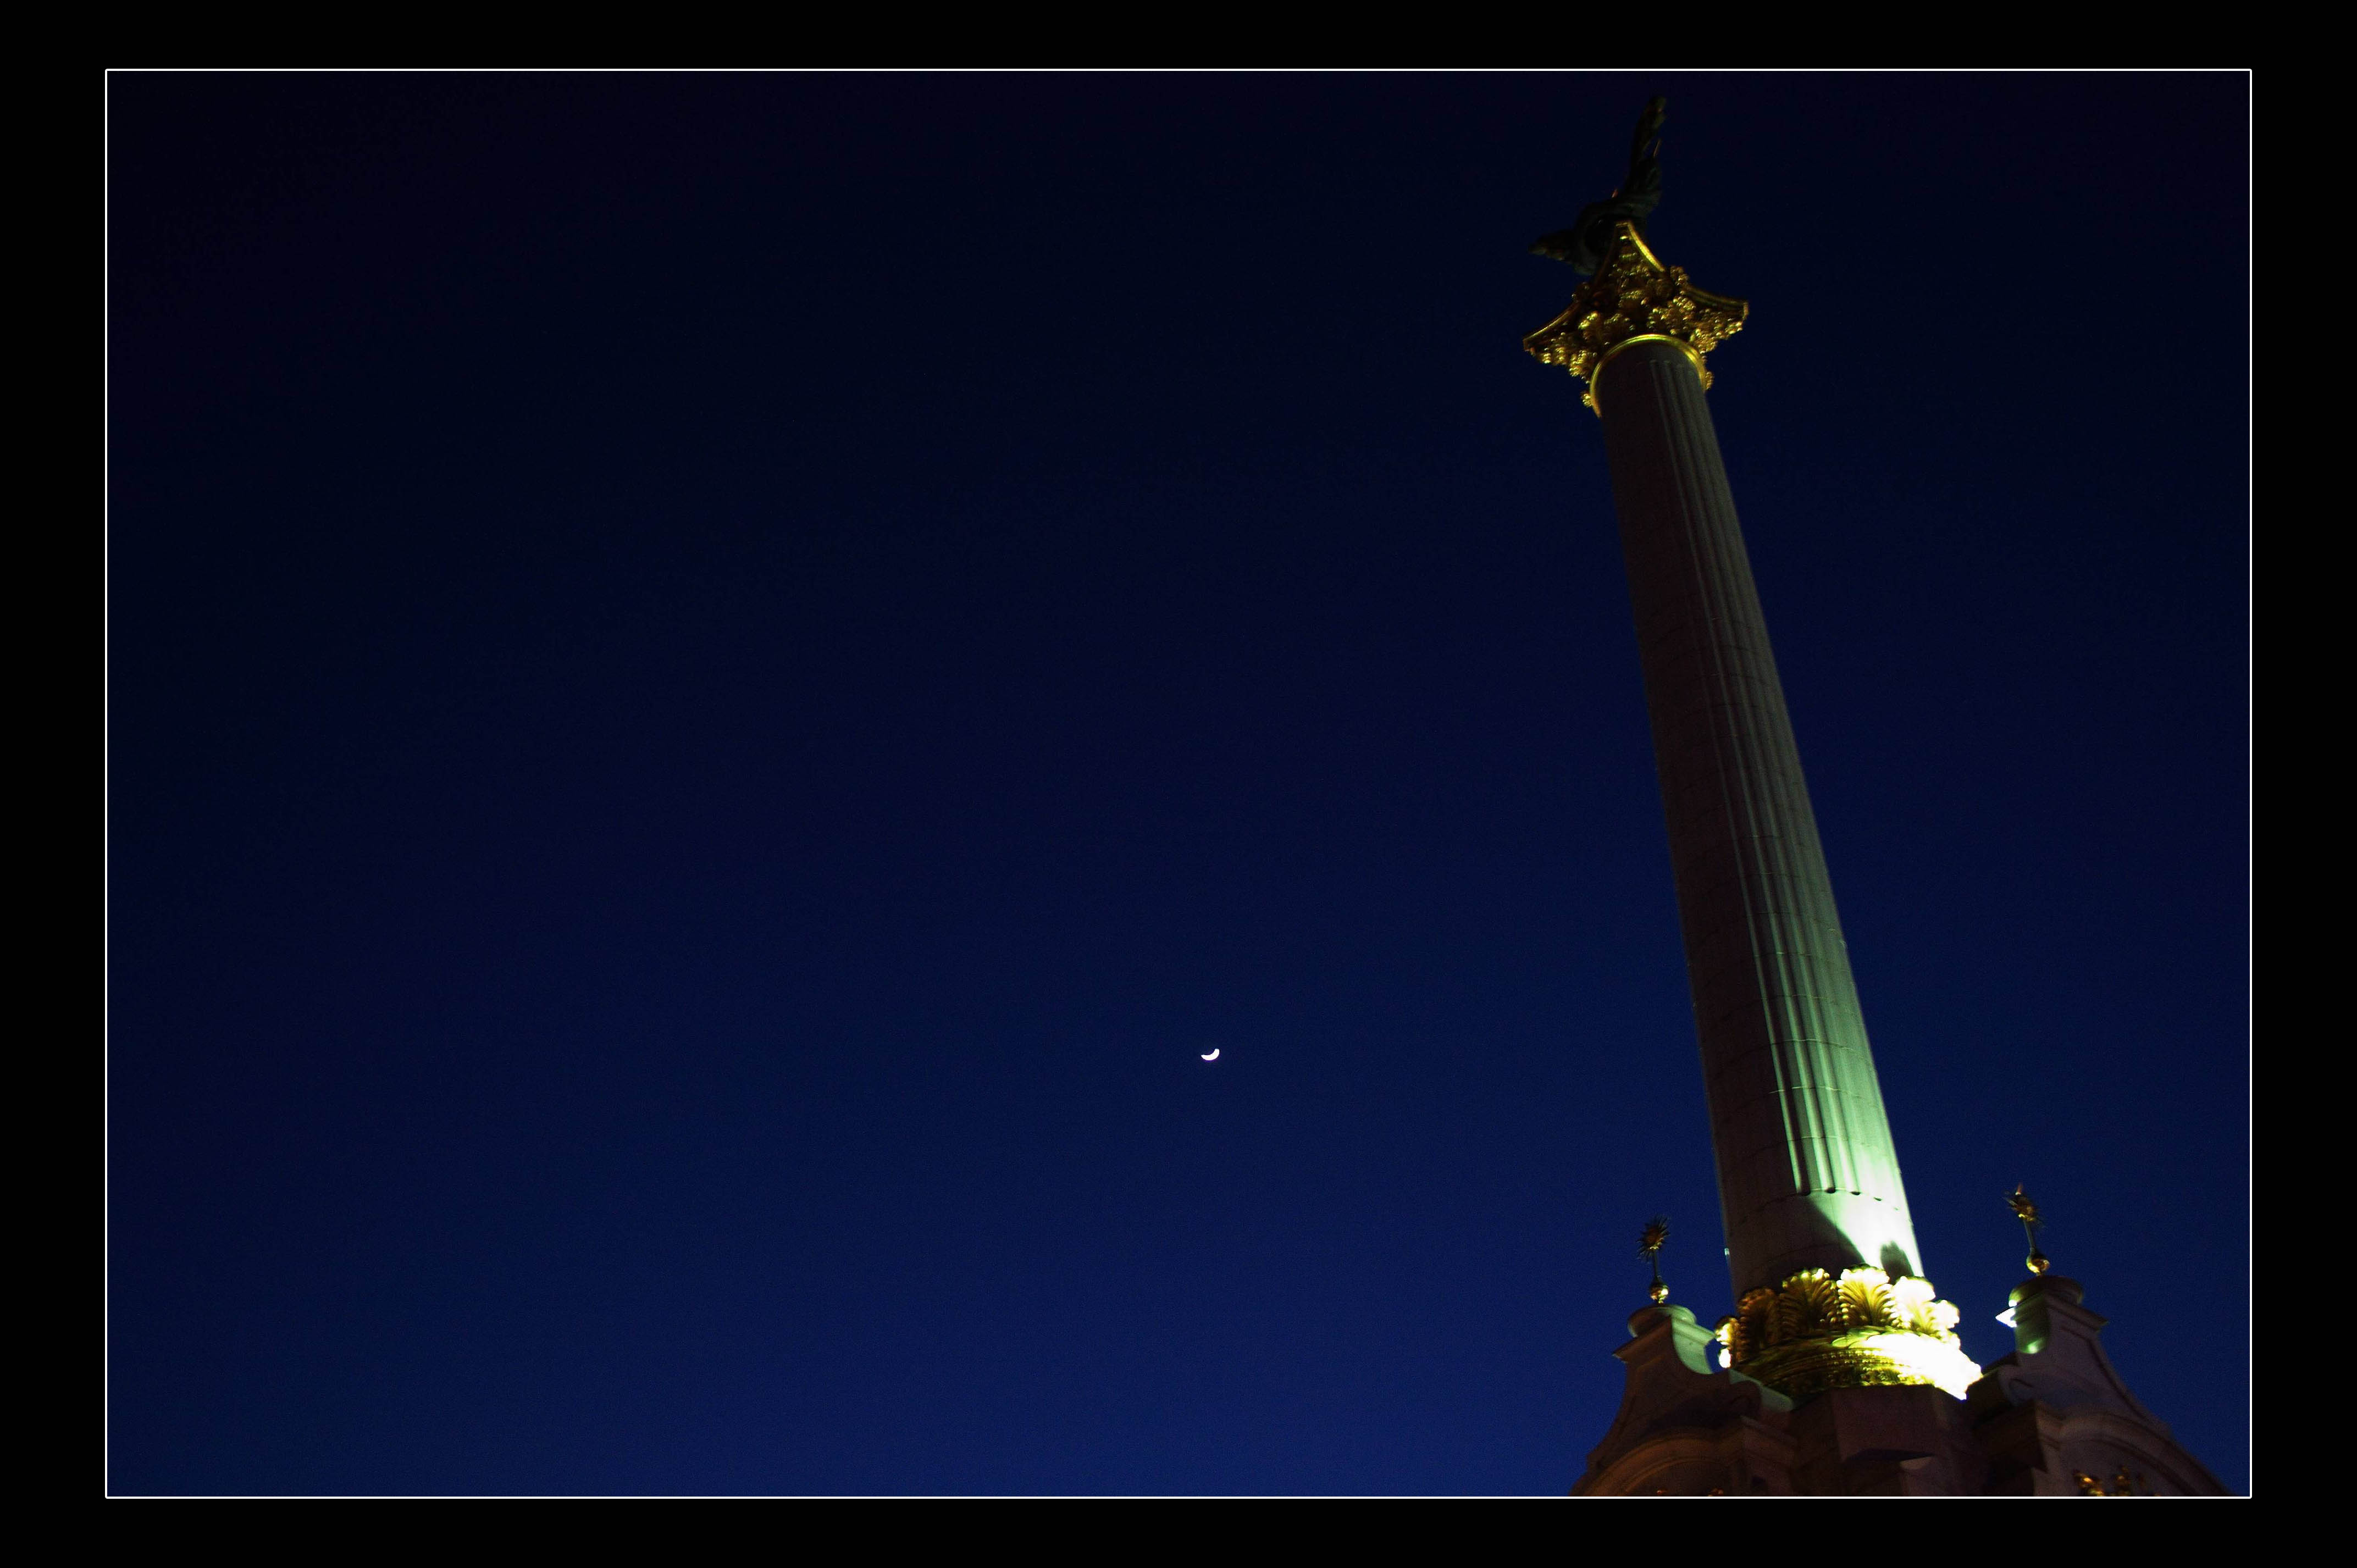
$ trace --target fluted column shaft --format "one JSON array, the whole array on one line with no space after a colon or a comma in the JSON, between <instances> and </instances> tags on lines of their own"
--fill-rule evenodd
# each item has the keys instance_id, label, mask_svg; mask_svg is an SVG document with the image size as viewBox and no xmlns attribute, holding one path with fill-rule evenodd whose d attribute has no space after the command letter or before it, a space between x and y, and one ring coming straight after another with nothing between
<instances>
[{"instance_id":1,"label":"fluted column shaft","mask_svg":"<svg viewBox=\"0 0 2357 1568\"><path fill-rule=\"evenodd\" d=\"M1595 384L1631 592L1710 1114L1732 1283L1738 1294L1810 1267L1879 1266L1895 1275L1923 1273L1803 776L1703 388L1693 362L1674 344L1638 341L1613 357Z\"/></svg>"}]
</instances>

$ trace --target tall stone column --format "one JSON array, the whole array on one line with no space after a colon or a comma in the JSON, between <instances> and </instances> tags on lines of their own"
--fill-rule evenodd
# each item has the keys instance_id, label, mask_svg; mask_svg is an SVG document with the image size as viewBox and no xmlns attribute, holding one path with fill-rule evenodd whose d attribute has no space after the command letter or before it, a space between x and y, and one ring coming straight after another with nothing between
<instances>
[{"instance_id":1,"label":"tall stone column","mask_svg":"<svg viewBox=\"0 0 2357 1568\"><path fill-rule=\"evenodd\" d=\"M1956 1315L1926 1283L1795 743L1707 406L1704 353L1740 328L1747 305L1694 288L1681 269L1663 267L1625 220L1598 271L1561 317L1525 341L1532 354L1588 378L1587 401L1601 418L1634 609L1711 1121L1722 1215L1738 1311L1719 1334L1736 1366L1796 1394L1847 1383L1933 1382L1958 1394L1976 1372L1950 1333Z\"/></svg>"},{"instance_id":2,"label":"tall stone column","mask_svg":"<svg viewBox=\"0 0 2357 1568\"><path fill-rule=\"evenodd\" d=\"M1631 1317L1622 1405L1574 1489L1577 1494L1963 1495L1985 1492L2215 1495L2220 1485L2127 1391L2095 1338L2104 1323L2037 1248L2038 1208L2018 1187L2008 1200L2032 1244L2010 1314L2018 1347L1983 1376L1953 1333L1959 1314L1925 1278L1791 725L1707 405L1706 354L1742 328L1747 304L1704 292L1654 257L1637 225L1659 200L1659 99L1647 106L1621 189L1533 249L1593 273L1561 316L1524 340L1530 354L1583 378L1603 432L1634 611L1699 1042L1737 1311L1705 1331L1655 1271L1648 1305ZM1641 1251L1655 1257L1667 1236L1661 1221L1647 1224Z\"/></svg>"},{"instance_id":3,"label":"tall stone column","mask_svg":"<svg viewBox=\"0 0 2357 1568\"><path fill-rule=\"evenodd\" d=\"M1634 610L1709 1106L1733 1286L1738 1295L1813 1266L1835 1272L1870 1263L1893 1275L1919 1275L1917 1245L1801 764L1697 367L1682 344L1660 339L1631 343L1611 360L1596 387Z\"/></svg>"}]
</instances>

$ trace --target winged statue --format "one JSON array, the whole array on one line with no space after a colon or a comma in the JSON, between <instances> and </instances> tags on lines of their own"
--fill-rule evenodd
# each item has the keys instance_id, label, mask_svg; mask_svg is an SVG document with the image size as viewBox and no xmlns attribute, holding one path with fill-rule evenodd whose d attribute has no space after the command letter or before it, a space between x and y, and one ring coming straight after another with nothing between
<instances>
[{"instance_id":1,"label":"winged statue","mask_svg":"<svg viewBox=\"0 0 2357 1568\"><path fill-rule=\"evenodd\" d=\"M1545 235L1530 246L1532 252L1565 262L1582 276L1592 275L1608 254L1619 222L1630 221L1642 236L1645 218L1660 204L1662 177L1658 158L1659 132L1664 117L1665 97L1655 96L1646 105L1636 127L1627 175L1610 197L1583 208L1572 227Z\"/></svg>"}]
</instances>

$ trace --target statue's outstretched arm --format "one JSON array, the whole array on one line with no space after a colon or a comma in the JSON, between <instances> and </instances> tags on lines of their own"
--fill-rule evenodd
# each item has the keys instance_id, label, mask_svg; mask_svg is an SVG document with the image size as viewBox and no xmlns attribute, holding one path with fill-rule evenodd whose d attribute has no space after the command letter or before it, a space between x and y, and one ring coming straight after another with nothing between
<instances>
[{"instance_id":1,"label":"statue's outstretched arm","mask_svg":"<svg viewBox=\"0 0 2357 1568\"><path fill-rule=\"evenodd\" d=\"M1658 191L1660 181L1657 142L1665 115L1665 97L1656 96L1649 101L1641 115L1632 141L1628 178L1618 194L1627 198L1647 188Z\"/></svg>"}]
</instances>

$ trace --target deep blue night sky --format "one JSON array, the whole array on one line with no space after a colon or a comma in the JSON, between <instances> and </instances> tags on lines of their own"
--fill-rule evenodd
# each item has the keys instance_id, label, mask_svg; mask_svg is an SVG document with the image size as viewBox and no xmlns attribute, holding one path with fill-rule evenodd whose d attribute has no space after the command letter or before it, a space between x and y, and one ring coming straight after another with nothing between
<instances>
[{"instance_id":1,"label":"deep blue night sky","mask_svg":"<svg viewBox=\"0 0 2357 1568\"><path fill-rule=\"evenodd\" d=\"M1664 1274L1706 1323L1730 1307L1662 821L1599 435L1572 381L1520 352L1578 280L1523 249L1613 185L1643 98L1668 94L1655 249L1754 308L1710 394L1810 778L1929 1270L1985 1362L2023 1248L2000 1195L2026 1181L2129 1383L2232 1487L2246 1485L2246 79L2216 76L113 77L110 78L110 1485L126 1492L1564 1492L1614 1414L1642 1219L1673 1218Z\"/></svg>"}]
</instances>

